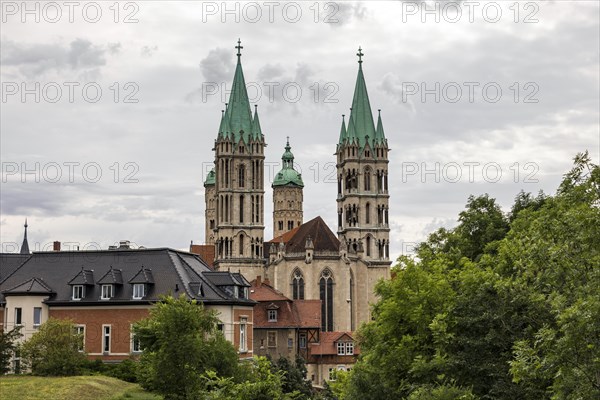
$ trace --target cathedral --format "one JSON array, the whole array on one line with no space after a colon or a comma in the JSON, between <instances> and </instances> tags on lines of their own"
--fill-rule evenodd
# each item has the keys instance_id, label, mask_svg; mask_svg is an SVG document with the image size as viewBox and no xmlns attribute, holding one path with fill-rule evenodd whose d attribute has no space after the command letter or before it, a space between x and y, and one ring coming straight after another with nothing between
<instances>
[{"instance_id":1,"label":"cathedral","mask_svg":"<svg viewBox=\"0 0 600 400\"><path fill-rule=\"evenodd\" d=\"M362 50L358 51L358 71L348 122L343 115L339 135L332 135L332 147L336 137L335 151L337 170L337 234L318 216L304 223L302 176L294 168L294 157L288 140L283 153L281 169L274 177L271 187L273 191L273 239L265 241L264 197L265 193L264 152L268 135L262 132L257 107L252 111L247 92L241 60L241 46L238 40L236 66L229 100L225 105L214 144L214 167L205 180L205 247L210 247L210 262L216 270L241 272L248 281L268 281L274 288L292 300L321 300L321 332L352 332L363 322L370 320L370 303L375 302L374 287L378 280L390 278L389 240L388 145L379 111L375 122L369 100L363 69Z\"/></svg>"}]
</instances>

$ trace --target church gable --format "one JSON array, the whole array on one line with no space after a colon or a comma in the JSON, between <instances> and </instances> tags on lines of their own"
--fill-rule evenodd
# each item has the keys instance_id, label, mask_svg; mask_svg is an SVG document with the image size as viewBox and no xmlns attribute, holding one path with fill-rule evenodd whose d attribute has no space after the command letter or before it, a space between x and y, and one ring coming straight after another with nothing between
<instances>
[{"instance_id":1,"label":"church gable","mask_svg":"<svg viewBox=\"0 0 600 400\"><path fill-rule=\"evenodd\" d=\"M339 252L339 241L320 216L317 217L303 224L295 230L294 234L287 238L286 245L286 252L305 252L307 241L311 241L314 247L314 251L328 251Z\"/></svg>"}]
</instances>

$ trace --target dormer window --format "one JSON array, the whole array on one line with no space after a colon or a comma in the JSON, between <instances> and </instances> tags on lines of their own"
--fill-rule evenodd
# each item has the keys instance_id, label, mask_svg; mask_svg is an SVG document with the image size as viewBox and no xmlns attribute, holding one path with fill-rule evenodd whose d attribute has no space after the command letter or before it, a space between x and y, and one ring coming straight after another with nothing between
<instances>
[{"instance_id":1,"label":"dormer window","mask_svg":"<svg viewBox=\"0 0 600 400\"><path fill-rule=\"evenodd\" d=\"M145 285L140 283L135 283L137 284L133 284L133 299L142 299L145 295Z\"/></svg>"},{"instance_id":2,"label":"dormer window","mask_svg":"<svg viewBox=\"0 0 600 400\"><path fill-rule=\"evenodd\" d=\"M111 299L114 295L114 288L112 284L103 284L101 287L101 298L102 300L106 300Z\"/></svg>"},{"instance_id":3,"label":"dormer window","mask_svg":"<svg viewBox=\"0 0 600 400\"><path fill-rule=\"evenodd\" d=\"M72 288L72 299L75 300L79 300L83 299L85 295L84 290L84 286L82 285L73 285Z\"/></svg>"},{"instance_id":4,"label":"dormer window","mask_svg":"<svg viewBox=\"0 0 600 400\"><path fill-rule=\"evenodd\" d=\"M268 322L277 322L277 310L268 310Z\"/></svg>"},{"instance_id":5,"label":"dormer window","mask_svg":"<svg viewBox=\"0 0 600 400\"><path fill-rule=\"evenodd\" d=\"M354 353L354 343L352 342L337 342L337 354L340 355L353 355Z\"/></svg>"}]
</instances>

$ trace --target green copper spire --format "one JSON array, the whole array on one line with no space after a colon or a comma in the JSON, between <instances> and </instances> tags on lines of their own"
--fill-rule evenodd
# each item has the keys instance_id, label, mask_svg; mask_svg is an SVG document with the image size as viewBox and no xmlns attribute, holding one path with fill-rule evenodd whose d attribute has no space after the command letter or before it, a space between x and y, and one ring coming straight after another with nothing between
<instances>
[{"instance_id":1,"label":"green copper spire","mask_svg":"<svg viewBox=\"0 0 600 400\"><path fill-rule=\"evenodd\" d=\"M385 144L386 141L381 117L381 111L379 108L378 113L378 119L375 137L374 142L374 144Z\"/></svg>"},{"instance_id":2,"label":"green copper spire","mask_svg":"<svg viewBox=\"0 0 600 400\"><path fill-rule=\"evenodd\" d=\"M347 132L346 137L346 144L356 144L356 143L358 139L357 138L355 127L354 120L352 117L352 108L350 108L350 115Z\"/></svg>"},{"instance_id":3,"label":"green copper spire","mask_svg":"<svg viewBox=\"0 0 600 400\"><path fill-rule=\"evenodd\" d=\"M292 185L302 187L304 187L304 185L300 174L294 169L293 164L294 158L289 142L289 137L288 137L285 148L285 151L282 156L282 169L276 174L272 187L281 186Z\"/></svg>"},{"instance_id":4,"label":"green copper spire","mask_svg":"<svg viewBox=\"0 0 600 400\"><path fill-rule=\"evenodd\" d=\"M255 105L255 109L254 116L252 122L252 127L251 131L253 140L254 139L260 141L262 137L262 132L258 115L257 109L258 105Z\"/></svg>"},{"instance_id":5,"label":"green copper spire","mask_svg":"<svg viewBox=\"0 0 600 400\"><path fill-rule=\"evenodd\" d=\"M361 149L365 146L367 139L373 140L375 136L375 126L369 100L365 81L362 68L362 58L363 54L360 46L357 55L359 58L359 69L356 82L349 124L348 137L355 136Z\"/></svg>"},{"instance_id":6,"label":"green copper spire","mask_svg":"<svg viewBox=\"0 0 600 400\"><path fill-rule=\"evenodd\" d=\"M207 186L215 185L216 183L216 175L214 169L214 167L208 174L204 184L205 188Z\"/></svg>"},{"instance_id":7,"label":"green copper spire","mask_svg":"<svg viewBox=\"0 0 600 400\"><path fill-rule=\"evenodd\" d=\"M244 77L241 62L241 41L238 39L238 46L234 46L238 51L237 56L238 58L231 91L229 99L229 103L225 112L225 118L230 130L228 133L233 133L232 138L235 142L239 141L242 135L241 132L242 130L246 135L252 131L252 116ZM226 137L229 135L223 135Z\"/></svg>"},{"instance_id":8,"label":"green copper spire","mask_svg":"<svg viewBox=\"0 0 600 400\"><path fill-rule=\"evenodd\" d=\"M343 119L341 129L340 131L339 142L340 145L343 144L347 134L345 122L345 115L342 115Z\"/></svg>"}]
</instances>

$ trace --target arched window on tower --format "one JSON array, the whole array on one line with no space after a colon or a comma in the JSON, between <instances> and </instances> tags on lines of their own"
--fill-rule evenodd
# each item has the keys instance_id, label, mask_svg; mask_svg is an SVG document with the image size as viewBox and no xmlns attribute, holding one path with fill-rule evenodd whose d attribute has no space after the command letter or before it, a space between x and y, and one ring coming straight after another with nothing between
<instances>
[{"instance_id":1,"label":"arched window on tower","mask_svg":"<svg viewBox=\"0 0 600 400\"><path fill-rule=\"evenodd\" d=\"M293 300L304 300L304 279L302 273L299 269L296 269L293 274L292 281L292 296Z\"/></svg>"},{"instance_id":2,"label":"arched window on tower","mask_svg":"<svg viewBox=\"0 0 600 400\"><path fill-rule=\"evenodd\" d=\"M240 164L238 168L238 185L240 188L244 188L245 182L245 166L244 164Z\"/></svg>"},{"instance_id":3,"label":"arched window on tower","mask_svg":"<svg viewBox=\"0 0 600 400\"><path fill-rule=\"evenodd\" d=\"M239 255L244 255L244 238L243 234L240 234L239 239Z\"/></svg>"},{"instance_id":4,"label":"arched window on tower","mask_svg":"<svg viewBox=\"0 0 600 400\"><path fill-rule=\"evenodd\" d=\"M368 236L366 238L366 256L369 257L371 256L371 238L372 237Z\"/></svg>"},{"instance_id":5,"label":"arched window on tower","mask_svg":"<svg viewBox=\"0 0 600 400\"><path fill-rule=\"evenodd\" d=\"M325 269L321 274L319 283L321 306L321 317L322 315L321 327L322 331L333 331L333 280L332 275L329 269Z\"/></svg>"},{"instance_id":6,"label":"arched window on tower","mask_svg":"<svg viewBox=\"0 0 600 400\"><path fill-rule=\"evenodd\" d=\"M370 212L371 214L370 207L370 203L366 203L365 208L365 222L366 224L370 224Z\"/></svg>"},{"instance_id":7,"label":"arched window on tower","mask_svg":"<svg viewBox=\"0 0 600 400\"><path fill-rule=\"evenodd\" d=\"M365 168L364 175L364 190L366 191L370 191L371 189L371 172L370 168Z\"/></svg>"}]
</instances>

